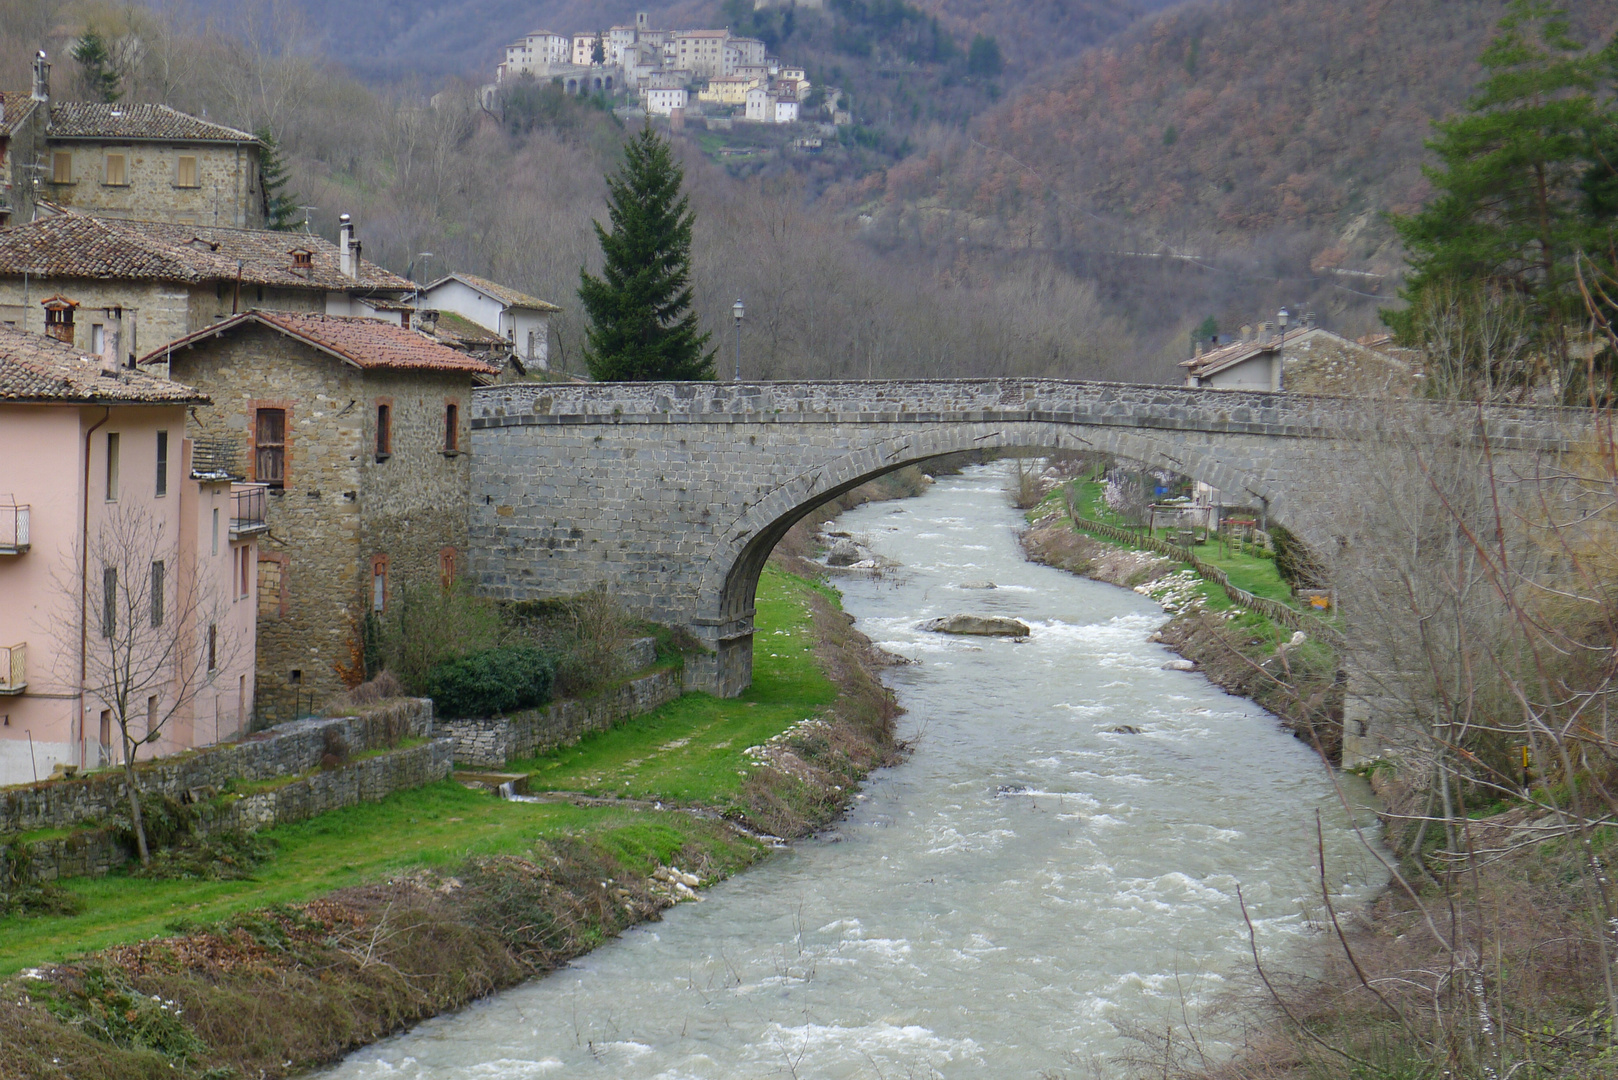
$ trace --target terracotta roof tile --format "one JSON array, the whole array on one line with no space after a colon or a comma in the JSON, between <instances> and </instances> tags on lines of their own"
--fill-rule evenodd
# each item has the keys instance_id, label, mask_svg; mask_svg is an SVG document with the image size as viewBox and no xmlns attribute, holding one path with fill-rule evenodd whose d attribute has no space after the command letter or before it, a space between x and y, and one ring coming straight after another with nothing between
<instances>
[{"instance_id":1,"label":"terracotta roof tile","mask_svg":"<svg viewBox=\"0 0 1618 1080\"><path fill-rule=\"evenodd\" d=\"M445 282L451 280L457 280L509 306L529 308L549 312L558 312L562 309L556 305L489 280L474 275L463 273L451 273L427 286L423 291L428 292Z\"/></svg>"},{"instance_id":2,"label":"terracotta roof tile","mask_svg":"<svg viewBox=\"0 0 1618 1080\"><path fill-rule=\"evenodd\" d=\"M252 310L193 333L147 355L140 362L144 364L163 361L171 351L194 345L249 324L261 325L290 336L363 369L456 373L472 376L493 376L499 370L486 362L446 346L420 332L378 319L299 312Z\"/></svg>"},{"instance_id":3,"label":"terracotta roof tile","mask_svg":"<svg viewBox=\"0 0 1618 1080\"><path fill-rule=\"evenodd\" d=\"M197 282L236 281L240 262L240 280L246 284L334 291L369 289L400 291L414 289L413 284L361 259L359 280L341 275L337 245L310 234L103 219L77 214L64 214L0 230L0 276L19 276L25 272L38 277ZM302 248L312 251L312 267L294 269L291 251Z\"/></svg>"},{"instance_id":4,"label":"terracotta roof tile","mask_svg":"<svg viewBox=\"0 0 1618 1080\"><path fill-rule=\"evenodd\" d=\"M4 108L3 119L0 119L0 136L8 136L14 131L17 124L28 115L34 103L29 91L0 91L0 103Z\"/></svg>"},{"instance_id":5,"label":"terracotta roof tile","mask_svg":"<svg viewBox=\"0 0 1618 1080\"><path fill-rule=\"evenodd\" d=\"M252 134L197 118L163 105L141 104L63 102L52 104L49 137L53 139L95 139L144 141L258 143Z\"/></svg>"},{"instance_id":6,"label":"terracotta roof tile","mask_svg":"<svg viewBox=\"0 0 1618 1080\"><path fill-rule=\"evenodd\" d=\"M103 374L104 362L100 357L87 357L71 345L47 337L0 325L0 403L47 402L101 404L106 403L196 403L210 400L204 394L188 386L135 371L111 369L112 374Z\"/></svg>"}]
</instances>

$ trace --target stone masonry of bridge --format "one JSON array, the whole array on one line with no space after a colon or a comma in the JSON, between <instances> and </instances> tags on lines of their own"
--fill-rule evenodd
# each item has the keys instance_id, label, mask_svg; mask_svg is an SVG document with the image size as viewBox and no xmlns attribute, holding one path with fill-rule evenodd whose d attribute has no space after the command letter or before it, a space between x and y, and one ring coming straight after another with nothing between
<instances>
[{"instance_id":1,"label":"stone masonry of bridge","mask_svg":"<svg viewBox=\"0 0 1618 1080\"><path fill-rule=\"evenodd\" d=\"M507 600L550 598L604 586L637 616L688 628L712 653L688 663L688 686L730 697L750 683L755 589L768 554L789 528L816 506L886 472L962 450L1012 448L1097 451L1176 471L1262 508L1272 520L1287 521L1310 499L1320 477L1355 467L1357 407L1345 398L1008 378L975 380L772 383L511 384L478 389L472 404L471 562L480 592ZM1496 452L1531 457L1561 449L1559 411L1500 407L1483 420Z\"/></svg>"}]
</instances>

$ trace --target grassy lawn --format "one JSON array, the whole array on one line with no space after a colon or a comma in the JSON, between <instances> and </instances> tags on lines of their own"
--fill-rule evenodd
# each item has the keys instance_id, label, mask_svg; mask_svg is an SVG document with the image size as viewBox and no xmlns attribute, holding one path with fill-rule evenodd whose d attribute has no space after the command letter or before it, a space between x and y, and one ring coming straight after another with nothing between
<instances>
[{"instance_id":1,"label":"grassy lawn","mask_svg":"<svg viewBox=\"0 0 1618 1080\"><path fill-rule=\"evenodd\" d=\"M1280 577L1274 560L1243 553L1228 545L1216 543L1199 544L1192 550L1198 558L1223 570L1232 584L1255 595L1299 607L1292 598L1290 589ZM1084 517L1125 528L1131 527L1107 506L1102 497L1104 484L1097 480L1076 484L1075 503L1079 514ZM1221 610L1232 606L1222 590L1210 581L1204 590L1212 609ZM1158 538L1168 540L1171 530L1164 528L1157 531Z\"/></svg>"},{"instance_id":2,"label":"grassy lawn","mask_svg":"<svg viewBox=\"0 0 1618 1080\"><path fill-rule=\"evenodd\" d=\"M616 728L534 758L508 763L507 770L529 772L531 791L560 790L726 806L740 788L749 765L743 753L834 701L836 691L813 660L814 638L801 580L767 568L760 580L757 601L754 684L740 699L722 700L705 695L689 695Z\"/></svg>"},{"instance_id":3,"label":"grassy lawn","mask_svg":"<svg viewBox=\"0 0 1618 1080\"><path fill-rule=\"evenodd\" d=\"M267 831L277 844L276 854L248 881L152 881L120 875L62 883L85 903L81 915L0 918L0 976L109 945L160 935L187 924L212 922L255 907L305 901L333 890L375 881L421 866L452 866L471 855L521 854L546 837L589 834L628 862L650 870L689 844L701 846L727 865L740 865L756 853L756 845L714 825L676 812L505 802L447 781ZM814 585L768 569L759 588L754 686L734 701L690 694L656 712L562 750L511 766L534 773L534 789L616 793L673 802L726 805L741 785L745 751L834 700L835 690L813 661L810 619L804 596Z\"/></svg>"}]
</instances>

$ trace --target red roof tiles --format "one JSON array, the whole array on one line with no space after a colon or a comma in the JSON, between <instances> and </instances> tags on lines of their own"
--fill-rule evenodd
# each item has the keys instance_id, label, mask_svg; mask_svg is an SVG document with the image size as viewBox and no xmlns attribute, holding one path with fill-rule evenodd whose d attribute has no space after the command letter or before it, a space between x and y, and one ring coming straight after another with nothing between
<instances>
[{"instance_id":1,"label":"red roof tiles","mask_svg":"<svg viewBox=\"0 0 1618 1080\"><path fill-rule=\"evenodd\" d=\"M145 356L141 364L164 361L170 352L198 344L252 323L267 327L362 369L451 373L464 373L470 376L494 376L499 370L486 362L446 346L420 332L377 319L298 312L252 310L193 333Z\"/></svg>"}]
</instances>

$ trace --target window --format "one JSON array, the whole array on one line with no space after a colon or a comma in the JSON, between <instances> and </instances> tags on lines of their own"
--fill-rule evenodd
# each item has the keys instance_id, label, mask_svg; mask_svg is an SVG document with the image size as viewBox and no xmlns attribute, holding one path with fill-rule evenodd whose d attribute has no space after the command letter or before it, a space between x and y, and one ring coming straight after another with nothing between
<instances>
[{"instance_id":1,"label":"window","mask_svg":"<svg viewBox=\"0 0 1618 1080\"><path fill-rule=\"evenodd\" d=\"M239 597L245 599L250 595L250 559L251 549L243 546L240 550L239 584L238 593Z\"/></svg>"},{"instance_id":2,"label":"window","mask_svg":"<svg viewBox=\"0 0 1618 1080\"><path fill-rule=\"evenodd\" d=\"M289 674L289 684L295 686L300 686L302 683L302 673L301 669L292 669Z\"/></svg>"},{"instance_id":3,"label":"window","mask_svg":"<svg viewBox=\"0 0 1618 1080\"><path fill-rule=\"evenodd\" d=\"M168 481L168 432L160 429L157 433L156 452L156 476L155 493L158 498L166 496Z\"/></svg>"},{"instance_id":4,"label":"window","mask_svg":"<svg viewBox=\"0 0 1618 1080\"><path fill-rule=\"evenodd\" d=\"M154 733L158 725L158 704L159 700L156 695L150 695L147 700L146 707L146 724L144 736L148 738Z\"/></svg>"},{"instance_id":5,"label":"window","mask_svg":"<svg viewBox=\"0 0 1618 1080\"><path fill-rule=\"evenodd\" d=\"M451 453L458 452L458 403L447 403L445 407L445 431L444 450Z\"/></svg>"},{"instance_id":6,"label":"window","mask_svg":"<svg viewBox=\"0 0 1618 1080\"><path fill-rule=\"evenodd\" d=\"M59 296L44 301L46 330L47 335L71 345L75 340L75 317L74 310L78 304Z\"/></svg>"},{"instance_id":7,"label":"window","mask_svg":"<svg viewBox=\"0 0 1618 1080\"><path fill-rule=\"evenodd\" d=\"M286 612L287 597L286 590L289 559L287 555L260 552L258 564L258 592L261 604L259 615L269 614L269 605L273 603L276 616L284 616Z\"/></svg>"},{"instance_id":8,"label":"window","mask_svg":"<svg viewBox=\"0 0 1618 1080\"><path fill-rule=\"evenodd\" d=\"M200 188L200 182L197 157L193 155L180 155L177 160L176 186L183 188Z\"/></svg>"},{"instance_id":9,"label":"window","mask_svg":"<svg viewBox=\"0 0 1618 1080\"><path fill-rule=\"evenodd\" d=\"M105 328L103 324L93 324L91 330L91 353L98 355L103 354L105 350Z\"/></svg>"},{"instance_id":10,"label":"window","mask_svg":"<svg viewBox=\"0 0 1618 1080\"><path fill-rule=\"evenodd\" d=\"M117 502L119 491L120 435L116 431L106 435L106 465L105 474L106 484L105 499L109 502Z\"/></svg>"},{"instance_id":11,"label":"window","mask_svg":"<svg viewBox=\"0 0 1618 1080\"><path fill-rule=\"evenodd\" d=\"M457 552L452 546L441 549L439 556L441 584L446 591L453 586L456 575L456 564Z\"/></svg>"},{"instance_id":12,"label":"window","mask_svg":"<svg viewBox=\"0 0 1618 1080\"><path fill-rule=\"evenodd\" d=\"M101 711L99 721L99 742L104 762L110 754L112 737L112 722L111 709Z\"/></svg>"},{"instance_id":13,"label":"window","mask_svg":"<svg viewBox=\"0 0 1618 1080\"><path fill-rule=\"evenodd\" d=\"M62 151L52 152L52 182L58 184L73 184L72 169L72 156L70 152Z\"/></svg>"},{"instance_id":14,"label":"window","mask_svg":"<svg viewBox=\"0 0 1618 1080\"><path fill-rule=\"evenodd\" d=\"M274 488L282 488L285 480L285 457L286 409L265 408L256 410L255 429L255 479Z\"/></svg>"},{"instance_id":15,"label":"window","mask_svg":"<svg viewBox=\"0 0 1618 1080\"><path fill-rule=\"evenodd\" d=\"M216 623L210 623L208 628L207 651L207 671L212 672L218 669L217 656L218 635Z\"/></svg>"},{"instance_id":16,"label":"window","mask_svg":"<svg viewBox=\"0 0 1618 1080\"><path fill-rule=\"evenodd\" d=\"M391 454L391 404L377 404L376 421L376 439L375 456L378 461L386 460Z\"/></svg>"},{"instance_id":17,"label":"window","mask_svg":"<svg viewBox=\"0 0 1618 1080\"><path fill-rule=\"evenodd\" d=\"M128 186L126 155L119 153L108 153L105 158L105 178L104 183L109 186Z\"/></svg>"},{"instance_id":18,"label":"window","mask_svg":"<svg viewBox=\"0 0 1618 1080\"><path fill-rule=\"evenodd\" d=\"M162 626L164 617L166 565L164 561L158 560L151 563L151 596L150 625L155 628Z\"/></svg>"},{"instance_id":19,"label":"window","mask_svg":"<svg viewBox=\"0 0 1618 1080\"><path fill-rule=\"evenodd\" d=\"M117 583L118 573L116 567L105 567L103 571L103 607L101 623L102 636L111 639L117 632Z\"/></svg>"},{"instance_id":20,"label":"window","mask_svg":"<svg viewBox=\"0 0 1618 1080\"><path fill-rule=\"evenodd\" d=\"M220 511L217 507L212 510L212 523L211 554L216 557L219 553Z\"/></svg>"},{"instance_id":21,"label":"window","mask_svg":"<svg viewBox=\"0 0 1618 1080\"><path fill-rule=\"evenodd\" d=\"M388 555L377 555L372 558L372 610L379 613L386 611L389 562Z\"/></svg>"}]
</instances>

